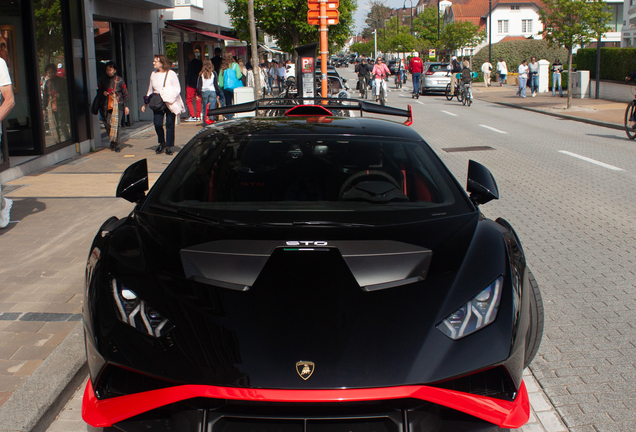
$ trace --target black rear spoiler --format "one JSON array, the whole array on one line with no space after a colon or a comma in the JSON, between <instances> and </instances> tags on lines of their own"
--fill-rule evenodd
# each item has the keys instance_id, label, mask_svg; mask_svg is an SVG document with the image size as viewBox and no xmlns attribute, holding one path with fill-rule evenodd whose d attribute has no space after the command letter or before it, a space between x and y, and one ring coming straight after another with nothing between
<instances>
[{"instance_id":1,"label":"black rear spoiler","mask_svg":"<svg viewBox=\"0 0 636 432\"><path fill-rule=\"evenodd\" d=\"M411 126L413 117L412 114L412 109L410 105L405 109L384 106L362 100L345 98L318 98L314 97L309 99L262 99L250 102L218 108L207 111L207 116L211 116L249 112L254 112L258 116L259 111L280 110L284 110L286 113L291 110L302 107L306 116L325 116L334 115L328 110L345 110L360 111L362 117L363 112L395 116L407 117L405 124ZM311 113L305 108L316 107L317 109L315 113ZM321 104L322 101L327 101L326 105Z\"/></svg>"}]
</instances>

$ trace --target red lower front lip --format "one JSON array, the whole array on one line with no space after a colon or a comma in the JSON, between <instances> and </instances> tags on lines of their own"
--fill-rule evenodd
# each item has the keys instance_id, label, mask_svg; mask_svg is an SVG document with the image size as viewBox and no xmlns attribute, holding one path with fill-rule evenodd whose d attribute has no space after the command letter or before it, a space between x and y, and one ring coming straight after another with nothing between
<instances>
[{"instance_id":1,"label":"red lower front lip","mask_svg":"<svg viewBox=\"0 0 636 432\"><path fill-rule=\"evenodd\" d=\"M96 399L90 379L83 395L82 418L93 427L107 427L142 413L170 404L196 397L250 401L304 403L351 402L414 398L437 404L465 413L505 428L519 428L527 422L530 412L530 405L525 385L522 381L515 401L508 401L427 386L403 386L383 388L319 390L289 390L234 388L199 385L185 385L150 391L102 400Z\"/></svg>"}]
</instances>

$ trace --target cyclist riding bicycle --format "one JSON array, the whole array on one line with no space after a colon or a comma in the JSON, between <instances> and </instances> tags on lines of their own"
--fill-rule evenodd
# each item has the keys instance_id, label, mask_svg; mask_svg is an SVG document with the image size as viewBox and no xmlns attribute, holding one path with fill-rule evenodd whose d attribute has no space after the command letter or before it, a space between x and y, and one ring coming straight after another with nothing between
<instances>
[{"instance_id":1,"label":"cyclist riding bicycle","mask_svg":"<svg viewBox=\"0 0 636 432\"><path fill-rule=\"evenodd\" d=\"M466 94L466 88L465 83L472 83L472 72L468 61L463 61L462 64L460 84L460 91L464 92L464 94L472 99L472 92L470 95Z\"/></svg>"},{"instance_id":2,"label":"cyclist riding bicycle","mask_svg":"<svg viewBox=\"0 0 636 432\"><path fill-rule=\"evenodd\" d=\"M455 88L456 76L457 73L461 72L461 66L456 56L453 55L451 58L451 62L448 66L449 71L450 69L451 75L451 89Z\"/></svg>"},{"instance_id":3,"label":"cyclist riding bicycle","mask_svg":"<svg viewBox=\"0 0 636 432\"><path fill-rule=\"evenodd\" d=\"M368 75L371 70L364 57L361 62L356 65L355 71L358 75L358 83L360 92L362 97L366 92L366 90ZM364 94L363 92L364 89Z\"/></svg>"},{"instance_id":4,"label":"cyclist riding bicycle","mask_svg":"<svg viewBox=\"0 0 636 432\"><path fill-rule=\"evenodd\" d=\"M376 101L380 101L380 86L383 86L384 89L385 101L387 100L387 95L388 93L385 78L390 75L390 71L387 66L383 62L381 58L378 58L375 65L374 65L372 73L374 77L375 83L375 93Z\"/></svg>"}]
</instances>

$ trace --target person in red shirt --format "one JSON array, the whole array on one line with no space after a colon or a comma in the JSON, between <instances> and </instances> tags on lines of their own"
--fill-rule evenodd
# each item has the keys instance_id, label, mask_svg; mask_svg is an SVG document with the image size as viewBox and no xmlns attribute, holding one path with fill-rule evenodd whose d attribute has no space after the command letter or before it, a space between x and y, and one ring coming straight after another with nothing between
<instances>
[{"instance_id":1,"label":"person in red shirt","mask_svg":"<svg viewBox=\"0 0 636 432\"><path fill-rule=\"evenodd\" d=\"M421 59L417 53L414 57L412 57L409 63L409 72L411 73L413 82L413 96L419 97L419 86L421 75L423 71L423 63Z\"/></svg>"}]
</instances>

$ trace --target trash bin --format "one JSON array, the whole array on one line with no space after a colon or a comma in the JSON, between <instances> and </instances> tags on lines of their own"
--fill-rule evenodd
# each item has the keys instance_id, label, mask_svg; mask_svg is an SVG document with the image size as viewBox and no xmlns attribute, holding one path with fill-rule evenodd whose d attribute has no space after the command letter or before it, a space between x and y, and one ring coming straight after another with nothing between
<instances>
[{"instance_id":1,"label":"trash bin","mask_svg":"<svg viewBox=\"0 0 636 432\"><path fill-rule=\"evenodd\" d=\"M248 102L254 101L254 87L240 87L234 89L234 98L233 102L235 105ZM235 117L254 117L256 113L252 112L246 112L244 113L239 113L235 114Z\"/></svg>"}]
</instances>

